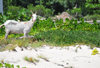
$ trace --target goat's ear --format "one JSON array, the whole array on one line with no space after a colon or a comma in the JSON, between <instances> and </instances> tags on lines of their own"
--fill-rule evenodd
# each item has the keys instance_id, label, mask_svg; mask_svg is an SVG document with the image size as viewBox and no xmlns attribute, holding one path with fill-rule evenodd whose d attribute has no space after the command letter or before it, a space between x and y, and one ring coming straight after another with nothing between
<instances>
[{"instance_id":1,"label":"goat's ear","mask_svg":"<svg viewBox=\"0 0 100 68\"><path fill-rule=\"evenodd\" d=\"M31 13L34 14L32 10L31 9Z\"/></svg>"},{"instance_id":2,"label":"goat's ear","mask_svg":"<svg viewBox=\"0 0 100 68\"><path fill-rule=\"evenodd\" d=\"M37 14L37 12L34 13Z\"/></svg>"}]
</instances>

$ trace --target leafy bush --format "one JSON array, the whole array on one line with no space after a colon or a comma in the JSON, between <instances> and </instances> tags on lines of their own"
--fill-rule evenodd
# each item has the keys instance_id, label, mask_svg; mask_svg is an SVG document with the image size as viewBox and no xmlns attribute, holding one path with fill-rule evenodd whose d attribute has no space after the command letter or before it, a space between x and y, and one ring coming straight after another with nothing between
<instances>
[{"instance_id":1,"label":"leafy bush","mask_svg":"<svg viewBox=\"0 0 100 68\"><path fill-rule=\"evenodd\" d=\"M3 15L4 16L0 15L0 25L4 23L8 18L7 16ZM2 28L0 28L0 35L2 35L6 32L4 32L4 27Z\"/></svg>"},{"instance_id":2,"label":"leafy bush","mask_svg":"<svg viewBox=\"0 0 100 68\"><path fill-rule=\"evenodd\" d=\"M93 15L88 15L83 18L86 20L100 20L100 15L99 14L95 14Z\"/></svg>"},{"instance_id":3,"label":"leafy bush","mask_svg":"<svg viewBox=\"0 0 100 68\"><path fill-rule=\"evenodd\" d=\"M77 18L80 18L82 16L82 12L81 8L75 8L68 11L69 10L67 10L71 15Z\"/></svg>"},{"instance_id":4,"label":"leafy bush","mask_svg":"<svg viewBox=\"0 0 100 68\"><path fill-rule=\"evenodd\" d=\"M30 18L30 11L25 8L13 6L9 6L7 12L5 14L8 18L9 19L22 20L29 20Z\"/></svg>"},{"instance_id":5,"label":"leafy bush","mask_svg":"<svg viewBox=\"0 0 100 68\"><path fill-rule=\"evenodd\" d=\"M16 19L17 15L15 15L19 13L17 12L22 8L20 7L12 6L8 6L8 10L6 11L6 15L9 16L9 19Z\"/></svg>"},{"instance_id":6,"label":"leafy bush","mask_svg":"<svg viewBox=\"0 0 100 68\"><path fill-rule=\"evenodd\" d=\"M96 14L94 13L100 14L99 8L100 8L99 0L97 4L95 1L89 0L92 2L89 2L85 3L85 8L89 10L86 10L87 13L91 15ZM93 2L94 2L94 3L93 4Z\"/></svg>"},{"instance_id":7,"label":"leafy bush","mask_svg":"<svg viewBox=\"0 0 100 68\"><path fill-rule=\"evenodd\" d=\"M15 66L13 64L3 63L5 64L0 63L0 68L16 68L14 67L19 68L21 68L20 66L19 65ZM27 67L21 67L24 68L25 68Z\"/></svg>"},{"instance_id":8,"label":"leafy bush","mask_svg":"<svg viewBox=\"0 0 100 68\"><path fill-rule=\"evenodd\" d=\"M55 28L54 22L49 18L45 20L37 20L34 25L33 30L41 31L45 31L50 30L50 29Z\"/></svg>"},{"instance_id":9,"label":"leafy bush","mask_svg":"<svg viewBox=\"0 0 100 68\"><path fill-rule=\"evenodd\" d=\"M53 13L51 9L46 8L42 5L36 5L35 7L31 4L26 7L30 10L33 10L33 12L37 12L38 15L46 17L49 17L53 15Z\"/></svg>"}]
</instances>

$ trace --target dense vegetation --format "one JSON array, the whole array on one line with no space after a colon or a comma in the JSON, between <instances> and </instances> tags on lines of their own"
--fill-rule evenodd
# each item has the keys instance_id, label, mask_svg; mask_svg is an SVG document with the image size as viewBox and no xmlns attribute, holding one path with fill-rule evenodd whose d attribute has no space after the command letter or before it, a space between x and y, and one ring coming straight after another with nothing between
<instances>
[{"instance_id":1,"label":"dense vegetation","mask_svg":"<svg viewBox=\"0 0 100 68\"><path fill-rule=\"evenodd\" d=\"M55 15L64 11L66 11L70 13L72 15L77 18L81 17L85 17L85 19L90 18L88 19L92 18L91 19L97 18L95 19L100 19L100 0L45 0L47 1L43 0L3 0L4 4L4 14L6 14L6 13L10 15L12 15L11 12L13 12L13 14L17 14L19 12L20 8L24 10L30 9L29 10L37 11L39 15L46 17L48 17L54 15Z\"/></svg>"},{"instance_id":2,"label":"dense vegetation","mask_svg":"<svg viewBox=\"0 0 100 68\"><path fill-rule=\"evenodd\" d=\"M100 24L98 23L94 20L93 24L87 23L89 22L84 22L84 19L82 18L80 18L80 23L78 23L78 21L74 19L71 20L67 19L66 20L64 23L62 19L60 20L53 21L52 19L48 18L45 20L41 20L37 19L30 33L30 35L34 35L34 38L32 39L21 40L19 39L20 40L16 39L10 39L13 38L17 38L23 35L21 34L17 35L19 34L14 35L14 34L9 35L9 39L7 40L3 40L4 36L4 28L0 29L0 40L1 38L0 43L1 41L0 45L15 44L19 44L19 46L23 46L24 45L26 46L31 43L32 45L30 46L35 46L33 45L35 41L41 41L54 44L61 45L79 44L89 44L94 45L99 47L100 45L100 37L99 39L100 35ZM1 21L4 21L5 16L3 16L2 18L1 16ZM25 19L29 19L27 18L22 18ZM7 18L9 18L8 16Z\"/></svg>"},{"instance_id":3,"label":"dense vegetation","mask_svg":"<svg viewBox=\"0 0 100 68\"><path fill-rule=\"evenodd\" d=\"M89 44L94 45L100 47L100 28L100 24L95 21L98 19L100 19L100 14L99 16L100 11L99 10L100 6L99 2L100 2L99 0L47 0L49 1L39 0L40 1L36 0L4 0L4 16L0 15L0 25L4 23L6 20L11 19L25 21L29 20L31 18L31 14L30 10L31 10L38 13L38 15L42 16L46 18L45 20L41 20L38 18L35 23L30 33L30 35L34 35L34 38L30 39L25 39L27 40L21 39L15 39L21 36L23 35L21 34L13 34L9 35L8 40L4 40L4 36L5 32L4 31L4 27L0 29L0 45L4 47L4 45L13 44L18 44L20 46L26 46L30 44L32 47L34 43L35 42L40 41L48 43L53 43L59 45L81 44ZM71 19L73 20L66 19L66 20L64 23L62 19L61 20L57 20L53 21L51 18L51 16L52 16L59 13L64 12L62 11L66 11L68 12L77 18L78 16L78 20L76 19ZM89 23L84 21L85 19L94 20L92 25ZM84 16L84 18L80 18L83 16ZM80 23L78 21L79 19ZM60 8L62 9L57 9ZM87 9L89 10L86 10ZM14 39L11 39L12 38Z\"/></svg>"}]
</instances>

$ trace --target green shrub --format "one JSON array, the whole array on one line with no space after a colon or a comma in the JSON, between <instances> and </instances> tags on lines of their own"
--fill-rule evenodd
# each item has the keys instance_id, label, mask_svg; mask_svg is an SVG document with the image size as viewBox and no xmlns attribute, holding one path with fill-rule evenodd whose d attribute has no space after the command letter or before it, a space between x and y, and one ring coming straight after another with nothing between
<instances>
[{"instance_id":1,"label":"green shrub","mask_svg":"<svg viewBox=\"0 0 100 68\"><path fill-rule=\"evenodd\" d=\"M22 10L21 8L19 12L18 10L18 14L17 19L23 21L31 20L30 19L32 14L31 11L27 10L29 9L22 8Z\"/></svg>"},{"instance_id":2,"label":"green shrub","mask_svg":"<svg viewBox=\"0 0 100 68\"><path fill-rule=\"evenodd\" d=\"M86 20L100 20L100 15L99 14L95 14L93 15L88 15L83 18Z\"/></svg>"},{"instance_id":3,"label":"green shrub","mask_svg":"<svg viewBox=\"0 0 100 68\"><path fill-rule=\"evenodd\" d=\"M67 9L67 13L68 12L73 16L77 18L79 18L83 15L82 14L81 8L75 8L68 11Z\"/></svg>"},{"instance_id":4,"label":"green shrub","mask_svg":"<svg viewBox=\"0 0 100 68\"><path fill-rule=\"evenodd\" d=\"M8 18L7 16L3 15L4 16L0 15L0 25L4 23ZM6 32L4 32L4 27L2 28L0 28L0 35L2 35Z\"/></svg>"},{"instance_id":5,"label":"green shrub","mask_svg":"<svg viewBox=\"0 0 100 68\"><path fill-rule=\"evenodd\" d=\"M53 11L50 9L46 8L42 5L39 5L33 6L33 4L30 4L26 7L31 11L32 9L33 12L37 12L38 15L45 17L49 17L53 15Z\"/></svg>"},{"instance_id":6,"label":"green shrub","mask_svg":"<svg viewBox=\"0 0 100 68\"><path fill-rule=\"evenodd\" d=\"M34 7L33 4L30 4L26 7L31 11L35 8Z\"/></svg>"},{"instance_id":7,"label":"green shrub","mask_svg":"<svg viewBox=\"0 0 100 68\"><path fill-rule=\"evenodd\" d=\"M16 19L17 15L15 15L19 13L17 12L22 8L20 7L12 6L8 6L8 9L5 14L10 17L7 19Z\"/></svg>"},{"instance_id":8,"label":"green shrub","mask_svg":"<svg viewBox=\"0 0 100 68\"><path fill-rule=\"evenodd\" d=\"M33 28L31 32L35 31L38 32L52 30L50 29L55 28L54 21L53 23L52 19L49 18L45 20L41 20L37 19L37 20L34 24Z\"/></svg>"},{"instance_id":9,"label":"green shrub","mask_svg":"<svg viewBox=\"0 0 100 68\"><path fill-rule=\"evenodd\" d=\"M12 20L10 19L19 20L29 20L30 16L30 11L25 8L22 7L10 6L9 5L8 9L5 14L8 18L8 19Z\"/></svg>"},{"instance_id":10,"label":"green shrub","mask_svg":"<svg viewBox=\"0 0 100 68\"><path fill-rule=\"evenodd\" d=\"M5 64L1 63L0 64L0 68L27 68L25 67L20 67L19 65L15 66L13 64L3 63Z\"/></svg>"}]
</instances>

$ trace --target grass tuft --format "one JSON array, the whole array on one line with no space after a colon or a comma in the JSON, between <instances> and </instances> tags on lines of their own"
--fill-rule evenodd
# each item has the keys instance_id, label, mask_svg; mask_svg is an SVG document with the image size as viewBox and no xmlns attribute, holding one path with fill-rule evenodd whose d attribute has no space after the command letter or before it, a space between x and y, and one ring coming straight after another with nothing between
<instances>
[{"instance_id":1,"label":"grass tuft","mask_svg":"<svg viewBox=\"0 0 100 68\"><path fill-rule=\"evenodd\" d=\"M26 57L28 56L24 57L24 61L25 60L32 63L37 64L35 63L40 61L39 60L35 58L31 57Z\"/></svg>"},{"instance_id":2,"label":"grass tuft","mask_svg":"<svg viewBox=\"0 0 100 68\"><path fill-rule=\"evenodd\" d=\"M81 43L90 45L100 47L100 31L93 31L95 32L89 31L72 31L58 30L52 30L50 31L44 32L38 33L40 34L35 35L35 39L37 39L39 41L43 41L52 43L56 43L58 45L64 45L62 46L66 45L70 45L81 44L83 44Z\"/></svg>"}]
</instances>

